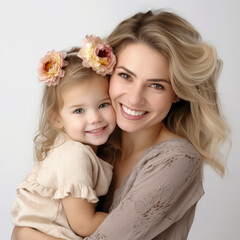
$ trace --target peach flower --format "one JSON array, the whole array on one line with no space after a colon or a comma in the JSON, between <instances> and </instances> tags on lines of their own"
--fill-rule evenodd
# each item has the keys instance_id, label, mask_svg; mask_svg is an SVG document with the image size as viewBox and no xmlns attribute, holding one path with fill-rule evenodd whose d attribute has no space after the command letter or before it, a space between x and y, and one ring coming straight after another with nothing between
<instances>
[{"instance_id":1,"label":"peach flower","mask_svg":"<svg viewBox=\"0 0 240 240\"><path fill-rule=\"evenodd\" d=\"M40 60L40 63L38 67L39 82L44 82L49 86L53 85L53 86L58 84L60 79L64 76L65 72L62 68L66 66L68 62L63 60L66 58L67 54L65 51L57 52L53 50L49 52Z\"/></svg>"},{"instance_id":2,"label":"peach flower","mask_svg":"<svg viewBox=\"0 0 240 240\"><path fill-rule=\"evenodd\" d=\"M88 68L90 68L90 67L99 74L103 76L107 74L112 74L114 66L116 62L116 58L114 54L113 53L111 46L104 43L100 38L93 35L88 36L88 34L84 40L83 40L81 44L81 48L78 54L79 57L83 60L82 65Z\"/></svg>"}]
</instances>

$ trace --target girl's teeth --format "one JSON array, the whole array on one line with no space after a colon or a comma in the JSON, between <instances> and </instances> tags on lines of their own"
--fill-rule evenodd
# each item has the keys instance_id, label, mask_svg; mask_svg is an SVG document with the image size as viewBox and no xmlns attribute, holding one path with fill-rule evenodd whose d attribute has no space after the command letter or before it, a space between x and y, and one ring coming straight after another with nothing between
<instances>
[{"instance_id":1,"label":"girl's teeth","mask_svg":"<svg viewBox=\"0 0 240 240\"><path fill-rule=\"evenodd\" d=\"M122 104L123 111L129 115L134 116L139 116L144 114L146 112L142 111L133 111L129 109L123 105Z\"/></svg>"},{"instance_id":2,"label":"girl's teeth","mask_svg":"<svg viewBox=\"0 0 240 240\"><path fill-rule=\"evenodd\" d=\"M95 133L99 132L104 128L99 128L101 129L98 129L90 131L88 132Z\"/></svg>"}]
</instances>

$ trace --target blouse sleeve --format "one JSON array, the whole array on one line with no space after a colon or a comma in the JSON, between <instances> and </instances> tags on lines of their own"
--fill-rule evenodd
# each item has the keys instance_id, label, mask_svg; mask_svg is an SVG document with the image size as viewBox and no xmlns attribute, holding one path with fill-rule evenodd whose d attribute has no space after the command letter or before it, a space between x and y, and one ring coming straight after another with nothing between
<instances>
[{"instance_id":1,"label":"blouse sleeve","mask_svg":"<svg viewBox=\"0 0 240 240\"><path fill-rule=\"evenodd\" d=\"M93 169L95 166L93 162L94 157L92 157L90 152L85 149L84 147L80 147L80 145L70 145L70 147L66 146L64 150L59 154L55 171L56 175L56 191L52 199L60 199L70 195L74 197L87 199L89 202L96 203L98 200L96 193L94 189L93 176Z\"/></svg>"},{"instance_id":2,"label":"blouse sleeve","mask_svg":"<svg viewBox=\"0 0 240 240\"><path fill-rule=\"evenodd\" d=\"M134 239L143 239L145 240L152 239L161 233L183 217L189 208L193 207L203 194L201 178L201 161L199 155L192 156L180 150L179 152L173 151L168 152L165 157L161 155L161 152L155 154L155 156L148 159L139 171L131 189L120 202L116 208L112 211L94 234L85 240L96 239L123 239L127 240Z\"/></svg>"}]
</instances>

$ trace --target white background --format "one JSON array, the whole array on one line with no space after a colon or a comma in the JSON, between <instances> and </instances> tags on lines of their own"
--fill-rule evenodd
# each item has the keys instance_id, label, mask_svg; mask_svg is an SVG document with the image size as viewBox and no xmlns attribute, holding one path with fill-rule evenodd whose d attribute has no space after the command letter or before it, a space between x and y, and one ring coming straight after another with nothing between
<instances>
[{"instance_id":1,"label":"white background","mask_svg":"<svg viewBox=\"0 0 240 240\"><path fill-rule=\"evenodd\" d=\"M240 115L239 111L240 67L240 13L240 1L236 0L144 0L88 0L84 1L78 0L0 0L0 115L0 232L0 239L6 240L10 239L12 228L10 210L15 197L15 189L31 168L33 163L33 138L37 128L39 107L41 97L42 85L37 82L37 68L39 60L46 52L53 49L58 50L79 45L82 38L87 34L94 34L102 37L107 36L120 21L139 11L145 11L154 8L165 8L176 12L191 22L202 35L203 39L216 47L220 56L223 60L224 66L218 87L224 111L231 126L233 143L228 162L228 171L226 177L222 179L209 167L205 167L204 182L205 194L198 205L194 222L188 240L240 240L240 192L239 188L240 178L240 163L239 159L240 151Z\"/></svg>"}]
</instances>

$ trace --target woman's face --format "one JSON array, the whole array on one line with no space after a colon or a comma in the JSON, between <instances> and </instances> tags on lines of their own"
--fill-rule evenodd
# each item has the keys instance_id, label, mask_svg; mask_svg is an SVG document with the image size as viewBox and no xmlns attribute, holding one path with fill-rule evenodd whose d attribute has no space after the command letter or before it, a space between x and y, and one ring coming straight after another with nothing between
<instances>
[{"instance_id":1,"label":"woman's face","mask_svg":"<svg viewBox=\"0 0 240 240\"><path fill-rule=\"evenodd\" d=\"M177 98L173 90L169 79L168 68L168 60L161 54L147 45L142 43L132 43L127 45L122 49L117 57L117 62L114 73L111 77L109 90L112 103L116 113L117 121L118 126L124 131L129 132L135 132L146 129L161 127L161 121L165 118L169 111L173 102L176 102Z\"/></svg>"}]
</instances>

